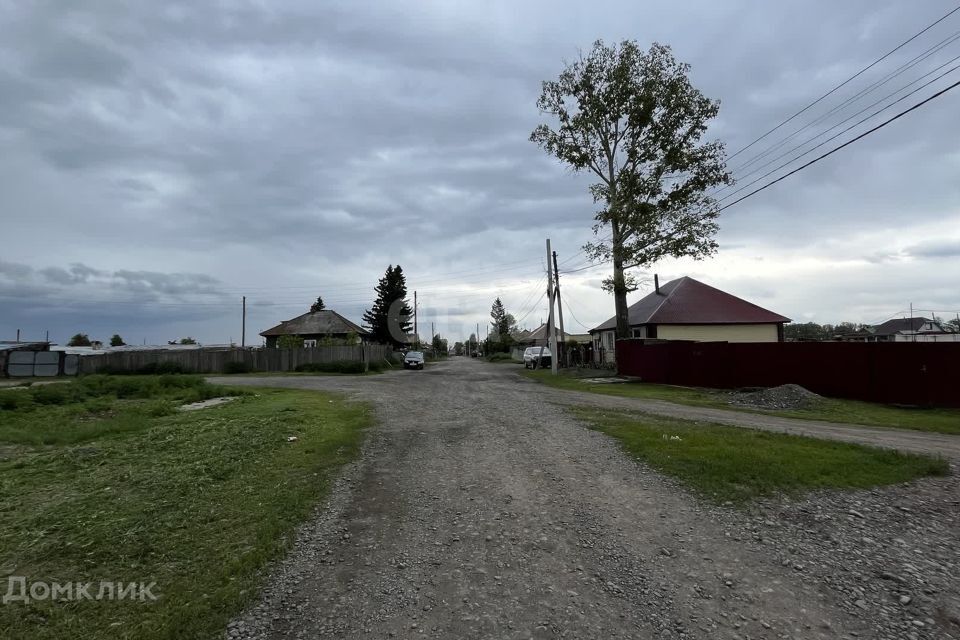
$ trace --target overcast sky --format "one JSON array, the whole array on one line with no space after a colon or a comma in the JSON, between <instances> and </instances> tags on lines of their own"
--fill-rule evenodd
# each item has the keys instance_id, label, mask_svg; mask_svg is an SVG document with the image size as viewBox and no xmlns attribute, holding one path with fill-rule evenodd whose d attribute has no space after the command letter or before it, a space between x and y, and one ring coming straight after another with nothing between
<instances>
[{"instance_id":1,"label":"overcast sky","mask_svg":"<svg viewBox=\"0 0 960 640\"><path fill-rule=\"evenodd\" d=\"M543 118L534 106L541 84L597 39L668 43L678 58L693 65L692 82L722 105L708 136L735 151L947 12L952 2L532 2L94 2L0 2L0 339L44 337L63 342L79 330L104 340L117 331L129 342L159 343L189 335L211 344L240 340L240 297L248 296L247 342L259 344L258 332L305 311L319 294L330 307L358 322L386 265L400 263L420 298L421 335L429 336L429 322L450 339L462 339L479 322L483 333L495 295L530 329L545 316L542 274L547 236L567 269L585 266L578 249L590 238L593 211L585 177L573 175L527 140ZM687 274L799 321L876 323L915 307L954 315L960 308L960 88L832 157L723 212L717 257L703 262L667 261L654 267L663 281ZM790 133L959 30L958 12L777 133ZM608 267L563 276L567 331L584 331L613 315L613 300L598 287ZM811 131L814 135L959 55L960 41L951 43ZM840 142L958 79L958 70L835 142ZM734 170L765 148L763 143L730 160Z\"/></svg>"}]
</instances>

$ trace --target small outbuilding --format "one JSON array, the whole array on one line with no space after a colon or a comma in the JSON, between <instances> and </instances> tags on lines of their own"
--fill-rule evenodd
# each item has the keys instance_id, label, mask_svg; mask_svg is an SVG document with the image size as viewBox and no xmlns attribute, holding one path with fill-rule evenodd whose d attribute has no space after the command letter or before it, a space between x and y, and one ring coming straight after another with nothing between
<instances>
[{"instance_id":1,"label":"small outbuilding","mask_svg":"<svg viewBox=\"0 0 960 640\"><path fill-rule=\"evenodd\" d=\"M309 312L295 318L282 322L278 325L260 333L266 340L266 348L277 348L277 339L283 336L296 336L304 339L304 347L315 347L326 341L335 340L346 341L354 338L364 342L371 336L368 331L332 310L322 310L314 312Z\"/></svg>"}]
</instances>

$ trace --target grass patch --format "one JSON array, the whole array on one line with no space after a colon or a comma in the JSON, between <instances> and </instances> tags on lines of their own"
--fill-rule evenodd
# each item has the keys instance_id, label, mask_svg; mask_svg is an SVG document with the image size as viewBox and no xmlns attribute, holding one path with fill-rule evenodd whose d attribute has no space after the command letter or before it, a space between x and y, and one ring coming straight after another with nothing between
<instances>
[{"instance_id":1,"label":"grass patch","mask_svg":"<svg viewBox=\"0 0 960 640\"><path fill-rule=\"evenodd\" d=\"M294 371L302 373L348 374L357 375L369 372L374 373L380 373L389 365L381 361L370 361L366 366L363 362L353 361L336 361L324 363L305 363L297 366Z\"/></svg>"},{"instance_id":2,"label":"grass patch","mask_svg":"<svg viewBox=\"0 0 960 640\"><path fill-rule=\"evenodd\" d=\"M949 464L943 459L827 440L645 415L576 408L574 414L593 428L617 438L628 452L661 472L679 479L703 495L719 502L729 501L740 503L759 497L780 494L796 495L816 489L852 489L899 483L926 476L941 476L949 474Z\"/></svg>"},{"instance_id":3,"label":"grass patch","mask_svg":"<svg viewBox=\"0 0 960 640\"><path fill-rule=\"evenodd\" d=\"M0 442L40 445L74 444L97 438L141 430L149 424L149 419L174 413L179 405L221 396L241 395L249 392L206 383L202 377L190 375L134 376L111 376L98 374L79 378L70 382L34 386L24 390L0 390Z\"/></svg>"},{"instance_id":4,"label":"grass patch","mask_svg":"<svg viewBox=\"0 0 960 640\"><path fill-rule=\"evenodd\" d=\"M512 364L523 363L521 361L514 359L512 355L508 353L495 353L486 357L486 361L494 363L514 363Z\"/></svg>"},{"instance_id":5,"label":"grass patch","mask_svg":"<svg viewBox=\"0 0 960 640\"><path fill-rule=\"evenodd\" d=\"M0 579L10 575L26 576L27 582L156 582L157 602L97 601L11 603L0 607L0 637L44 640L71 637L89 638L184 639L219 637L231 617L237 614L256 592L258 571L287 548L292 530L307 517L326 492L333 472L358 453L365 427L372 422L367 408L330 394L291 390L259 390L258 394L212 409L142 418L140 429L89 439L82 445L0 447ZM97 399L99 410L118 411L125 400L106 395ZM60 407L48 404L33 411L37 419Z\"/></svg>"},{"instance_id":6,"label":"grass patch","mask_svg":"<svg viewBox=\"0 0 960 640\"><path fill-rule=\"evenodd\" d=\"M731 405L723 400L721 391L649 383L633 382L609 384L584 382L583 377L601 377L602 373L590 370L565 372L553 377L547 370L523 371L526 376L554 387L621 397L661 400L695 406L700 406L802 419L885 427L952 434L960 434L960 409L905 408L845 399L826 398L810 408L789 410L763 410Z\"/></svg>"}]
</instances>

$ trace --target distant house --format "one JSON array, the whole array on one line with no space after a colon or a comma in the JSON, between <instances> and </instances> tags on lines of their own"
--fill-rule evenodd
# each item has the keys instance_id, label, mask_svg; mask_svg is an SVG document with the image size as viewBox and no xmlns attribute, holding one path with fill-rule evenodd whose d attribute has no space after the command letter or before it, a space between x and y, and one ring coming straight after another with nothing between
<instances>
[{"instance_id":1,"label":"distant house","mask_svg":"<svg viewBox=\"0 0 960 640\"><path fill-rule=\"evenodd\" d=\"M514 338L517 345L525 347L528 346L547 346L549 342L549 334L546 322L545 323L531 331L524 331L517 334ZM579 343L589 343L592 337L588 334L576 334L564 333L564 341L567 342L573 340ZM560 339L559 329L557 329L557 339Z\"/></svg>"},{"instance_id":2,"label":"distant house","mask_svg":"<svg viewBox=\"0 0 960 640\"><path fill-rule=\"evenodd\" d=\"M345 340L355 335L363 342L371 336L369 332L332 310L322 310L315 312L309 312L295 318L282 322L278 325L260 333L266 340L266 348L277 348L277 339L283 336L297 336L304 339L304 347L314 347L326 340Z\"/></svg>"},{"instance_id":3,"label":"distant house","mask_svg":"<svg viewBox=\"0 0 960 640\"><path fill-rule=\"evenodd\" d=\"M689 277L683 277L664 284L628 308L631 337L667 340L741 342L783 342L783 327L790 319ZM612 362L615 348L616 318L614 317L589 331L594 341L594 353L605 362Z\"/></svg>"},{"instance_id":4,"label":"distant house","mask_svg":"<svg viewBox=\"0 0 960 640\"><path fill-rule=\"evenodd\" d=\"M960 333L953 331L951 327L943 325L939 321L921 317L907 318L892 319L874 327L869 331L862 331L838 337L845 341L874 342L960 342Z\"/></svg>"}]
</instances>

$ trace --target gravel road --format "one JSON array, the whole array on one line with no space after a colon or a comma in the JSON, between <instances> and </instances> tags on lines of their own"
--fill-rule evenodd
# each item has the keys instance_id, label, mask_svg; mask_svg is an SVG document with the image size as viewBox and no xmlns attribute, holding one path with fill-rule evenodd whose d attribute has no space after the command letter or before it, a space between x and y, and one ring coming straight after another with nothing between
<instances>
[{"instance_id":1,"label":"gravel road","mask_svg":"<svg viewBox=\"0 0 960 640\"><path fill-rule=\"evenodd\" d=\"M960 486L956 476L878 490L812 496L801 501L768 501L746 512L704 503L672 481L625 457L613 440L578 423L560 405L582 399L521 378L512 368L459 358L416 371L361 377L222 378L215 382L341 391L374 403L378 419L359 460L345 469L327 502L299 532L290 556L271 569L257 604L227 627L227 638L835 638L960 638L959 560Z\"/></svg>"}]
</instances>

